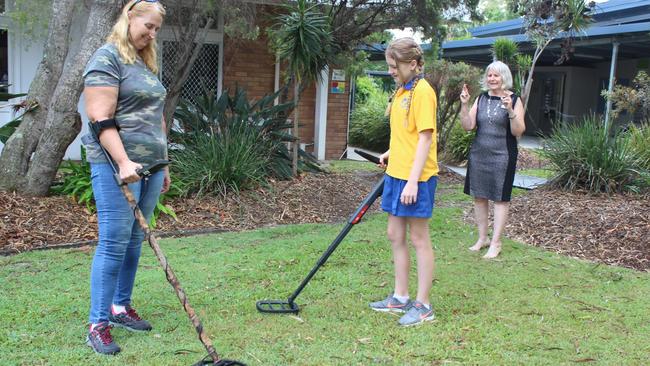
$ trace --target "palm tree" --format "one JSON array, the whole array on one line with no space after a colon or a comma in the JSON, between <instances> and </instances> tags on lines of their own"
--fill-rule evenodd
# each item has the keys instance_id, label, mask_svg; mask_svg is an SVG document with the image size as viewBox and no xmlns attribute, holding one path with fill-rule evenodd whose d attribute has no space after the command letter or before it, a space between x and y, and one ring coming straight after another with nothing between
<instances>
[{"instance_id":1,"label":"palm tree","mask_svg":"<svg viewBox=\"0 0 650 366\"><path fill-rule=\"evenodd\" d=\"M299 104L301 90L305 85L320 79L322 70L328 65L334 54L333 38L330 27L330 19L319 11L316 4L308 5L307 0L297 0L295 5L288 5L284 7L285 13L277 17L277 21L271 34L271 41L281 62L286 60L289 79L287 84L293 82L294 90L294 108L293 135L294 139L293 146L292 171L294 176L297 175L299 142L298 126L299 120Z\"/></svg>"}]
</instances>

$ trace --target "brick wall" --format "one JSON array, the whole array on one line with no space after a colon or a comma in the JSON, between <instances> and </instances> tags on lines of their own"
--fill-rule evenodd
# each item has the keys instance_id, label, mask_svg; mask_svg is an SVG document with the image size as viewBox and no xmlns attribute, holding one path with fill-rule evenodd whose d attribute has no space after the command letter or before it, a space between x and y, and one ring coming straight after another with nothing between
<instances>
[{"instance_id":1,"label":"brick wall","mask_svg":"<svg viewBox=\"0 0 650 366\"><path fill-rule=\"evenodd\" d=\"M332 94L328 84L328 104L327 117L326 144L325 159L338 159L347 147L348 114L349 104L350 84L349 80L346 80L345 88L345 92L341 94ZM331 83L331 71L330 73L330 85Z\"/></svg>"},{"instance_id":2,"label":"brick wall","mask_svg":"<svg viewBox=\"0 0 650 366\"><path fill-rule=\"evenodd\" d=\"M253 41L241 40L234 40L224 35L223 89L234 90L237 85L246 90L249 98L256 100L274 91L275 64L275 57L268 49L268 40L264 35ZM328 94L328 116L326 136L326 159L334 159L339 157L346 148L348 119L349 82L347 80L345 94ZM300 142L307 144L306 151L313 152L314 145L315 103L316 90L315 85L311 84L304 89L301 96L299 116L299 132ZM280 85L283 83L284 70L281 70L281 76ZM294 91L290 90L289 96L290 100Z\"/></svg>"}]
</instances>

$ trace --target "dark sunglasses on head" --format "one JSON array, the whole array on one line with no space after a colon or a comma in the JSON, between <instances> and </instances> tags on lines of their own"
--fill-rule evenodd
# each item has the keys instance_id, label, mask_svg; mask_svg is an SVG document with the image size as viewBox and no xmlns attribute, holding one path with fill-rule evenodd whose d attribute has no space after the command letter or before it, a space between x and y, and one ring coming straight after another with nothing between
<instances>
[{"instance_id":1,"label":"dark sunglasses on head","mask_svg":"<svg viewBox=\"0 0 650 366\"><path fill-rule=\"evenodd\" d=\"M151 3L155 3L159 1L157 0L136 0L128 9L128 11L131 11L135 5L143 1Z\"/></svg>"}]
</instances>

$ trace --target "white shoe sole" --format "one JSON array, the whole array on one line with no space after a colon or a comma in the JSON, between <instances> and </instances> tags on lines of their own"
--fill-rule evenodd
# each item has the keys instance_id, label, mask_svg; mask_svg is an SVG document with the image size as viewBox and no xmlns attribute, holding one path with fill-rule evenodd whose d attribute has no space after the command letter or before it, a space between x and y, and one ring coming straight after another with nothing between
<instances>
[{"instance_id":1,"label":"white shoe sole","mask_svg":"<svg viewBox=\"0 0 650 366\"><path fill-rule=\"evenodd\" d=\"M386 308L382 309L374 308L370 307L372 310L380 312L393 313L404 313L406 312L402 309Z\"/></svg>"},{"instance_id":2,"label":"white shoe sole","mask_svg":"<svg viewBox=\"0 0 650 366\"><path fill-rule=\"evenodd\" d=\"M433 316L429 318L426 318L418 322L409 324L398 324L403 327L408 327L420 325L426 322L433 321L435 318L435 316Z\"/></svg>"}]
</instances>

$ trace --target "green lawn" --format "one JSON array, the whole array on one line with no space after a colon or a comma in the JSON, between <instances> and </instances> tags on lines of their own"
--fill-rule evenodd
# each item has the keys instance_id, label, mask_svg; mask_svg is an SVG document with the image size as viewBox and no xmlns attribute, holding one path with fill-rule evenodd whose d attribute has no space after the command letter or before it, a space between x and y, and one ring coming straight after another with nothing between
<instances>
[{"instance_id":1,"label":"green lawn","mask_svg":"<svg viewBox=\"0 0 650 366\"><path fill-rule=\"evenodd\" d=\"M579 261L506 240L501 259L489 262L465 249L476 239L472 228L462 223L460 207L437 208L430 226L438 260L432 298L438 319L415 328L399 328L396 316L370 311L366 303L385 297L392 289L391 251L385 233L386 217L382 214L371 215L354 229L297 299L302 308L299 316L260 314L255 309L255 301L266 298L284 299L295 289L343 225L298 225L244 232L161 240L162 246L219 353L253 365L569 365L590 361L599 365L644 365L650 358L650 274ZM145 247L136 285L134 304L154 325L154 332L134 334L118 328L112 332L124 351L115 357L95 355L84 343L88 305L88 277L92 253L79 250L42 251L0 258L0 317L5 325L0 328L0 365L191 365L206 354L149 247Z\"/></svg>"},{"instance_id":2,"label":"green lawn","mask_svg":"<svg viewBox=\"0 0 650 366\"><path fill-rule=\"evenodd\" d=\"M361 171L379 171L379 168L373 163L366 161L344 160L331 160L322 165L322 167L327 170L334 173L340 172Z\"/></svg>"}]
</instances>

